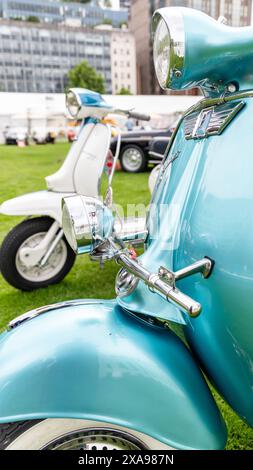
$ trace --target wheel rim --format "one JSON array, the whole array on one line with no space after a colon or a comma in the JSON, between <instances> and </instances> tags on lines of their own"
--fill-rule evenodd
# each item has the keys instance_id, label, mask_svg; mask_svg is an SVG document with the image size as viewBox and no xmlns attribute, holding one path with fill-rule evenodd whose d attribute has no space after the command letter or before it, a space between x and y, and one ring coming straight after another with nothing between
<instances>
[{"instance_id":1,"label":"wheel rim","mask_svg":"<svg viewBox=\"0 0 253 470\"><path fill-rule=\"evenodd\" d=\"M134 148L130 148L126 150L125 150L122 156L122 161L124 166L126 170L131 171L138 171L140 168L142 164L142 155L140 151L138 149Z\"/></svg>"},{"instance_id":2,"label":"wheel rim","mask_svg":"<svg viewBox=\"0 0 253 470\"><path fill-rule=\"evenodd\" d=\"M67 249L66 244L62 239L59 242L53 251L45 265L42 267L38 264L32 267L28 267L21 261L20 256L20 252L22 248L34 248L39 245L39 244L45 236L47 232L40 232L31 236L24 241L19 248L16 254L16 258L15 260L18 273L26 280L34 283L39 282L47 281L55 276L60 272L64 265L67 259Z\"/></svg>"},{"instance_id":3,"label":"wheel rim","mask_svg":"<svg viewBox=\"0 0 253 470\"><path fill-rule=\"evenodd\" d=\"M100 428L102 429L88 429L66 434L45 445L41 450L85 450L89 451L106 450L141 450L145 449L143 444L135 438L125 433L115 430Z\"/></svg>"},{"instance_id":4,"label":"wheel rim","mask_svg":"<svg viewBox=\"0 0 253 470\"><path fill-rule=\"evenodd\" d=\"M87 450L104 450L105 446L109 450L172 450L172 448L148 435L130 428L103 422L82 419L60 418L51 418L40 421L33 425L32 422L30 427L12 440L6 448L8 450L78 450L82 449Z\"/></svg>"}]
</instances>

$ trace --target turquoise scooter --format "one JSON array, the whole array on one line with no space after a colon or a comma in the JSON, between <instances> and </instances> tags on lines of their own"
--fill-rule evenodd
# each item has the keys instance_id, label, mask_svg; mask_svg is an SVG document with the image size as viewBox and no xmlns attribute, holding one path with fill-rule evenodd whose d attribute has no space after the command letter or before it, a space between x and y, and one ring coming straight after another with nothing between
<instances>
[{"instance_id":1,"label":"turquoise scooter","mask_svg":"<svg viewBox=\"0 0 253 470\"><path fill-rule=\"evenodd\" d=\"M179 123L158 175L146 224L145 253L137 259L116 234L114 217L109 206L92 197L76 196L65 198L63 205L63 227L67 240L77 254L82 254L91 243L91 259L103 261L114 259L121 266L116 281L117 298L113 300L76 300L37 309L13 320L0 338L0 446L4 449L125 449L225 449L227 429L205 377L212 383L227 402L249 425L253 425L253 347L252 343L253 309L253 259L252 244L253 162L250 150L253 144L250 122L253 109L253 28L231 28L198 11L181 8L165 8L157 11L153 17L154 60L157 77L163 89L183 90L198 86L204 94L204 99L186 112ZM81 96L76 108L82 109Z\"/></svg>"}]
</instances>

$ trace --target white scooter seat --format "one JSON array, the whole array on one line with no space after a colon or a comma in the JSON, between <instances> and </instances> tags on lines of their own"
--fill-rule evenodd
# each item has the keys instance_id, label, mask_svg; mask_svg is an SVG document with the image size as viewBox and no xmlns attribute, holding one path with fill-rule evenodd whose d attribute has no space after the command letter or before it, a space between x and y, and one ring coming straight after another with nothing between
<instances>
[{"instance_id":1,"label":"white scooter seat","mask_svg":"<svg viewBox=\"0 0 253 470\"><path fill-rule=\"evenodd\" d=\"M72 146L62 166L57 172L50 176L46 177L47 186L50 191L59 192L72 192L79 194L98 197L99 193L99 186L106 159L110 144L111 132L109 126L99 123L89 123L83 127L76 142Z\"/></svg>"}]
</instances>

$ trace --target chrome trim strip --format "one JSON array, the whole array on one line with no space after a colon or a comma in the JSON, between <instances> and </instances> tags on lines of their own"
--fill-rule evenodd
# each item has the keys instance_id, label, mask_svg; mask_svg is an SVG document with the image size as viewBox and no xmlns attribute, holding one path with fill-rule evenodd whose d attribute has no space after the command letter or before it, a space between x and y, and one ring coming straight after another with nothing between
<instances>
[{"instance_id":1,"label":"chrome trim strip","mask_svg":"<svg viewBox=\"0 0 253 470\"><path fill-rule=\"evenodd\" d=\"M73 306L84 305L100 304L104 302L100 300L69 300L71 301L66 301L48 305L34 309L23 314L10 321L7 327L7 331L11 331L25 322L33 319L42 314L44 314L56 309L58 310L64 308Z\"/></svg>"},{"instance_id":2,"label":"chrome trim strip","mask_svg":"<svg viewBox=\"0 0 253 470\"><path fill-rule=\"evenodd\" d=\"M161 161L162 161L164 154L162 154L155 152L151 152L150 150L149 154L150 156L159 158L160 160ZM149 159L149 163L156 164L160 162L157 160L153 160Z\"/></svg>"}]
</instances>

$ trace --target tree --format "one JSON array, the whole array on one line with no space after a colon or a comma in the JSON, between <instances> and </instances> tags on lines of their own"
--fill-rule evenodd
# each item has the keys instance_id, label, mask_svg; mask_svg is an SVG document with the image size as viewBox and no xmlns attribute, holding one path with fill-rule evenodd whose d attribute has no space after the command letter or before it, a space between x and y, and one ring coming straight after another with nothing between
<instances>
[{"instance_id":1,"label":"tree","mask_svg":"<svg viewBox=\"0 0 253 470\"><path fill-rule=\"evenodd\" d=\"M40 23L40 21L38 17L33 15L29 15L31 16L28 16L26 20L29 22L38 23Z\"/></svg>"},{"instance_id":2,"label":"tree","mask_svg":"<svg viewBox=\"0 0 253 470\"><path fill-rule=\"evenodd\" d=\"M125 88L123 86L117 94L120 95L132 95L132 94L128 88Z\"/></svg>"},{"instance_id":3,"label":"tree","mask_svg":"<svg viewBox=\"0 0 253 470\"><path fill-rule=\"evenodd\" d=\"M105 93L105 87L104 78L99 74L97 72L92 66L90 66L86 60L82 61L82 62L71 69L68 74L68 87L75 87L86 88L90 90L99 92L100 93Z\"/></svg>"},{"instance_id":4,"label":"tree","mask_svg":"<svg viewBox=\"0 0 253 470\"><path fill-rule=\"evenodd\" d=\"M102 25L103 24L108 25L113 25L113 21L112 20L108 18L104 18L103 21Z\"/></svg>"}]
</instances>

